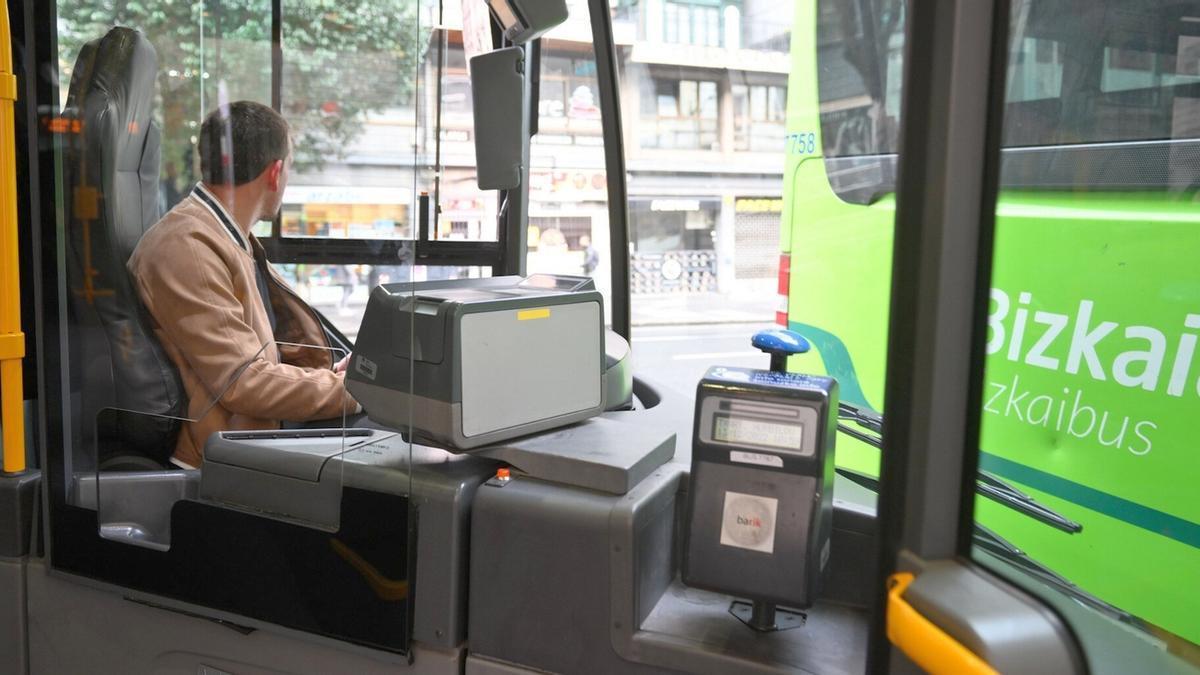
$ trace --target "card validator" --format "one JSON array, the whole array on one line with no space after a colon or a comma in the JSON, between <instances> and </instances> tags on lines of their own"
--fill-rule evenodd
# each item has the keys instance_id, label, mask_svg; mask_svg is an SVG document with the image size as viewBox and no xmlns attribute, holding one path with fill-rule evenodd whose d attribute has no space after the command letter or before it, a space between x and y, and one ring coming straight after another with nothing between
<instances>
[{"instance_id":1,"label":"card validator","mask_svg":"<svg viewBox=\"0 0 1200 675\"><path fill-rule=\"evenodd\" d=\"M689 523L683 563L683 582L690 586L789 607L806 608L815 601L829 560L835 439L838 404L837 383L833 378L730 367L712 367L697 387L689 500Z\"/></svg>"}]
</instances>

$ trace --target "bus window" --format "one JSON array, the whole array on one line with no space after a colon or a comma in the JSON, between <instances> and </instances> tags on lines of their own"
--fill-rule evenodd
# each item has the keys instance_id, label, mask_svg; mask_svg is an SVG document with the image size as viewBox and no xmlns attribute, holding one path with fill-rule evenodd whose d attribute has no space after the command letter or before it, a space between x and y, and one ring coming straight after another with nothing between
<instances>
[{"instance_id":1,"label":"bus window","mask_svg":"<svg viewBox=\"0 0 1200 675\"><path fill-rule=\"evenodd\" d=\"M437 226L431 229L431 238L441 241L497 241L500 202L497 192L480 190L477 185L474 137L474 105L468 63L470 58L491 44L477 46L474 41L478 36L464 34L461 2L441 2L437 25L422 64L422 76L429 84L424 104L419 109L426 163L432 171L425 186L438 205Z\"/></svg>"},{"instance_id":2,"label":"bus window","mask_svg":"<svg viewBox=\"0 0 1200 675\"><path fill-rule=\"evenodd\" d=\"M424 153L426 138L414 128L419 82L428 76L420 71L426 56L436 2L359 2L340 3L335 12L306 2L283 2L282 46L283 57L280 109L291 125L296 159L285 199L280 234L285 237L316 237L338 239L411 239L414 235L417 184L424 180L413 160L415 150Z\"/></svg>"},{"instance_id":3,"label":"bus window","mask_svg":"<svg viewBox=\"0 0 1200 675\"><path fill-rule=\"evenodd\" d=\"M261 223L258 236L279 238L275 267L295 291L351 339L357 333L370 289L380 282L412 281L412 264L382 265L370 258L416 235L419 192L431 181L428 169L417 162L416 156L431 154L425 118L418 119L422 93L436 73L429 65L430 37L436 14L436 3L342 3L335 12L304 2L282 3L282 64L279 105L292 130L294 165L277 224ZM334 242L356 242L363 264L321 263L297 253Z\"/></svg>"},{"instance_id":4,"label":"bus window","mask_svg":"<svg viewBox=\"0 0 1200 675\"><path fill-rule=\"evenodd\" d=\"M153 46L157 59L154 118L161 134L161 164L159 208L163 212L178 203L199 179L199 159L193 150L203 116L222 102L250 100L271 104L271 56L270 33L271 2L260 0L205 11L197 21L191 5L180 3L152 7L143 3L121 3L113 5L111 12L98 11L89 3L67 1L57 3L60 101L66 101L80 51L87 42L102 37L113 25L137 29Z\"/></svg>"},{"instance_id":5,"label":"bus window","mask_svg":"<svg viewBox=\"0 0 1200 675\"><path fill-rule=\"evenodd\" d=\"M996 217L978 465L1082 525L1082 532L1068 536L1047 527L1031 527L991 502L977 498L976 517L1036 561L1036 575L1135 629L1162 648L1200 664L1200 594L1194 581L1200 565L1200 500L1195 489L1194 414L1198 401L1194 345L1200 299L1195 262L1200 251L1194 202L1198 85L1195 50L1200 34L1200 2L1143 2L1134 9L1121 2L1013 2L1006 104L1003 110L1005 157ZM976 541L974 558L1051 597L1054 593L996 560L995 547ZM1091 654L1102 648L1077 631Z\"/></svg>"},{"instance_id":6,"label":"bus window","mask_svg":"<svg viewBox=\"0 0 1200 675\"><path fill-rule=\"evenodd\" d=\"M904 28L904 3L900 1L831 0L818 3L817 54L823 154L826 158L896 153L898 146L901 69Z\"/></svg>"},{"instance_id":7,"label":"bus window","mask_svg":"<svg viewBox=\"0 0 1200 675\"><path fill-rule=\"evenodd\" d=\"M591 276L605 297L606 312L611 310L610 263L608 200L597 71L587 1L568 2L569 19L542 37L538 102L538 132L531 141L530 154L529 232L527 242L527 272Z\"/></svg>"},{"instance_id":8,"label":"bus window","mask_svg":"<svg viewBox=\"0 0 1200 675\"><path fill-rule=\"evenodd\" d=\"M818 3L817 57L820 115L821 151L825 159L830 184L839 197L853 203L869 203L892 189L895 156L898 146L904 28L904 1L823 0Z\"/></svg>"},{"instance_id":9,"label":"bus window","mask_svg":"<svg viewBox=\"0 0 1200 675\"><path fill-rule=\"evenodd\" d=\"M690 394L710 363L766 368L767 357L750 347L750 336L769 325L775 311L784 172L788 141L786 125L793 3L689 2L638 0L618 3L612 12L622 80L622 116L629 190L630 280L633 338L641 375Z\"/></svg>"},{"instance_id":10,"label":"bus window","mask_svg":"<svg viewBox=\"0 0 1200 675\"><path fill-rule=\"evenodd\" d=\"M1014 10L1014 26L1021 29L1011 45L1004 142L1006 147L1080 144L1181 139L1179 125L1195 119L1193 104L1200 81L1200 28L1181 18L1191 10L1173 4L1138 9L1138 13L1147 11L1166 28L1161 33L1144 31L1146 19L1131 14L1120 19L1102 18L1093 12L1086 15L1088 32L1065 28L1079 19L1074 3L1035 4L1019 3ZM1086 33L1107 35L1103 43L1083 38Z\"/></svg>"}]
</instances>

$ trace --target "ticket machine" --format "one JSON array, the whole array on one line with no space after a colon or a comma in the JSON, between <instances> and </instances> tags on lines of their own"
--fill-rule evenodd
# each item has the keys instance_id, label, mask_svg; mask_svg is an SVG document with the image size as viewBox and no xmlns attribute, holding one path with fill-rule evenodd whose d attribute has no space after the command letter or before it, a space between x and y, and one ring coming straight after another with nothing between
<instances>
[{"instance_id":1,"label":"ticket machine","mask_svg":"<svg viewBox=\"0 0 1200 675\"><path fill-rule=\"evenodd\" d=\"M775 611L775 604L803 610L815 603L828 568L833 507L834 453L838 404L838 386L833 378L774 371L718 366L710 369L697 388L692 449L688 520L681 578L688 585L751 600L734 602L730 611L754 630L770 631L802 625L803 616L797 612Z\"/></svg>"}]
</instances>

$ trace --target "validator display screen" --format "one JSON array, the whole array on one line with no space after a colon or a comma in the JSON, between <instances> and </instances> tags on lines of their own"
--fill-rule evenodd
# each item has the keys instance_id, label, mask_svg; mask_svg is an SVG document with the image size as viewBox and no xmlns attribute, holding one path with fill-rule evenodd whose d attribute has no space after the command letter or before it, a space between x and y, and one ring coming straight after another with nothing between
<instances>
[{"instance_id":1,"label":"validator display screen","mask_svg":"<svg viewBox=\"0 0 1200 675\"><path fill-rule=\"evenodd\" d=\"M800 450L804 426L797 424L789 424L760 419L718 414L714 415L713 440L731 444L743 444L777 448L795 451Z\"/></svg>"}]
</instances>

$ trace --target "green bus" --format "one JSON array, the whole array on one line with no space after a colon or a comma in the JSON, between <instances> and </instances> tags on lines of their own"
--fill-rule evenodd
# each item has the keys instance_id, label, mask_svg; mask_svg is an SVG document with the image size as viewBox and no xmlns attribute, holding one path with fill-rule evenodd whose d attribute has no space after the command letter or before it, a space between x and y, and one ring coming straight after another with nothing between
<instances>
[{"instance_id":1,"label":"green bus","mask_svg":"<svg viewBox=\"0 0 1200 675\"><path fill-rule=\"evenodd\" d=\"M1193 431L1200 404L1200 361L1195 354L1200 327L1200 3L1013 0L983 404L980 468L1083 526L1079 533L1067 534L984 499L976 499L980 521L1029 555L1093 595L1186 642L1200 643L1200 491L1200 444ZM792 370L824 370L840 380L843 399L869 410L882 411L904 54L905 4L902 0L801 0L795 10L789 86L778 321L809 338L817 355L793 357ZM837 455L842 467L877 475L879 450L843 435Z\"/></svg>"}]
</instances>

